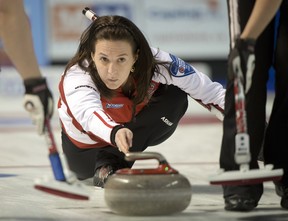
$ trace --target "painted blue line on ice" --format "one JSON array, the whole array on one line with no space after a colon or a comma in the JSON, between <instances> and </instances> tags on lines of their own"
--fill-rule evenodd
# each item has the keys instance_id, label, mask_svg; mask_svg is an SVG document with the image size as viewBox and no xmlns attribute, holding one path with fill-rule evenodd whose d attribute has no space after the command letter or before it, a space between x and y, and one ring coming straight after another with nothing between
<instances>
[{"instance_id":1,"label":"painted blue line on ice","mask_svg":"<svg viewBox=\"0 0 288 221\"><path fill-rule=\"evenodd\" d=\"M9 118L7 119L0 118L0 125L31 125L32 121L29 119L18 118L10 119Z\"/></svg>"},{"instance_id":2,"label":"painted blue line on ice","mask_svg":"<svg viewBox=\"0 0 288 221\"><path fill-rule=\"evenodd\" d=\"M0 172L0 178L13 177L18 175L15 174L1 174Z\"/></svg>"}]
</instances>

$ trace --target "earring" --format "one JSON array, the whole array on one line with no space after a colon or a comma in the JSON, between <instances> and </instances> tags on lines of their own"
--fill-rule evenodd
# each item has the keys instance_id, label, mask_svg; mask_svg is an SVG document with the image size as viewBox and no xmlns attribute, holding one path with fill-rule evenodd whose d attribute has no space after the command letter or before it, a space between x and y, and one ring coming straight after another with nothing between
<instances>
[{"instance_id":1,"label":"earring","mask_svg":"<svg viewBox=\"0 0 288 221\"><path fill-rule=\"evenodd\" d=\"M135 67L133 66L130 71L131 72L133 73L135 71Z\"/></svg>"}]
</instances>

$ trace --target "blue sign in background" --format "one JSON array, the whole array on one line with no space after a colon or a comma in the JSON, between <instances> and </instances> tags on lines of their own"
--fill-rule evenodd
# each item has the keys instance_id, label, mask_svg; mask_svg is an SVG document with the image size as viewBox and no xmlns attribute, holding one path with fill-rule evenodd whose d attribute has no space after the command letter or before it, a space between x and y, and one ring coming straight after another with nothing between
<instances>
[{"instance_id":1,"label":"blue sign in background","mask_svg":"<svg viewBox=\"0 0 288 221\"><path fill-rule=\"evenodd\" d=\"M46 5L46 1L32 0L24 0L25 10L30 20L32 34L33 36L33 40L35 53L37 57L38 62L41 66L49 64L49 59L47 55L46 30L46 23L47 25L46 18L47 18L46 13L47 9Z\"/></svg>"}]
</instances>

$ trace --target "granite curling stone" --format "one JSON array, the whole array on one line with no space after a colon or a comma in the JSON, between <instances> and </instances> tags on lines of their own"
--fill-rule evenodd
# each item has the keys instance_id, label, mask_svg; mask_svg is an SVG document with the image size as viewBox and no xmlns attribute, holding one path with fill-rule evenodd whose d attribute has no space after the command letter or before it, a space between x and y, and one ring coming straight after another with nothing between
<instances>
[{"instance_id":1,"label":"granite curling stone","mask_svg":"<svg viewBox=\"0 0 288 221\"><path fill-rule=\"evenodd\" d=\"M191 202L192 192L192 188L188 179L170 166L164 157L160 153L152 152L132 152L126 154L125 159L129 161L152 159L158 160L159 164L157 168L137 169L131 169L127 168L116 171L116 173L109 177L104 186L104 197L107 205L113 213L130 216L146 216L167 215L180 212L186 209Z\"/></svg>"}]
</instances>

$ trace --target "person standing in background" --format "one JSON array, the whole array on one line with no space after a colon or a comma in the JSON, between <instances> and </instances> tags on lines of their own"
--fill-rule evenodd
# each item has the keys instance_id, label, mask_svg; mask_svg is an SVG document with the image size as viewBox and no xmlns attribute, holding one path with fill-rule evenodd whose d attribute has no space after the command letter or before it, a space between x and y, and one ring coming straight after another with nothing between
<instances>
[{"instance_id":1,"label":"person standing in background","mask_svg":"<svg viewBox=\"0 0 288 221\"><path fill-rule=\"evenodd\" d=\"M228 61L228 70L232 70L234 58L240 58L245 93L247 125L250 142L251 159L250 166L251 169L259 168L257 160L260 149L263 144L264 164L273 164L275 168L284 168L284 175L280 183L275 183L276 187L276 193L282 197L281 204L283 208L288 209L288 165L287 161L288 151L288 141L287 137L288 127L288 69L286 60L288 56L288 23L287 1L275 0L238 1L228 0L228 13L230 16L233 11L237 10L240 22L240 31L241 35L236 39L230 38L230 43L235 42L235 46L231 49ZM239 168L234 159L236 127L234 88L234 76L229 74L226 89L223 128L223 135L220 158L220 167L227 171L238 170ZM257 206L263 192L263 184L257 184L253 185L223 186L223 195L225 202L225 209L231 211L251 211ZM272 112L266 129L266 111L267 89L266 85L269 77L269 70L272 65L275 69L275 97ZM279 25L275 28L275 15L278 9L280 13ZM230 34L234 25L233 20L229 17L229 25ZM245 75L249 65L253 70L251 76ZM255 54L255 62L248 62ZM238 4L238 7L232 7ZM276 29L277 35L274 34Z\"/></svg>"}]
</instances>

